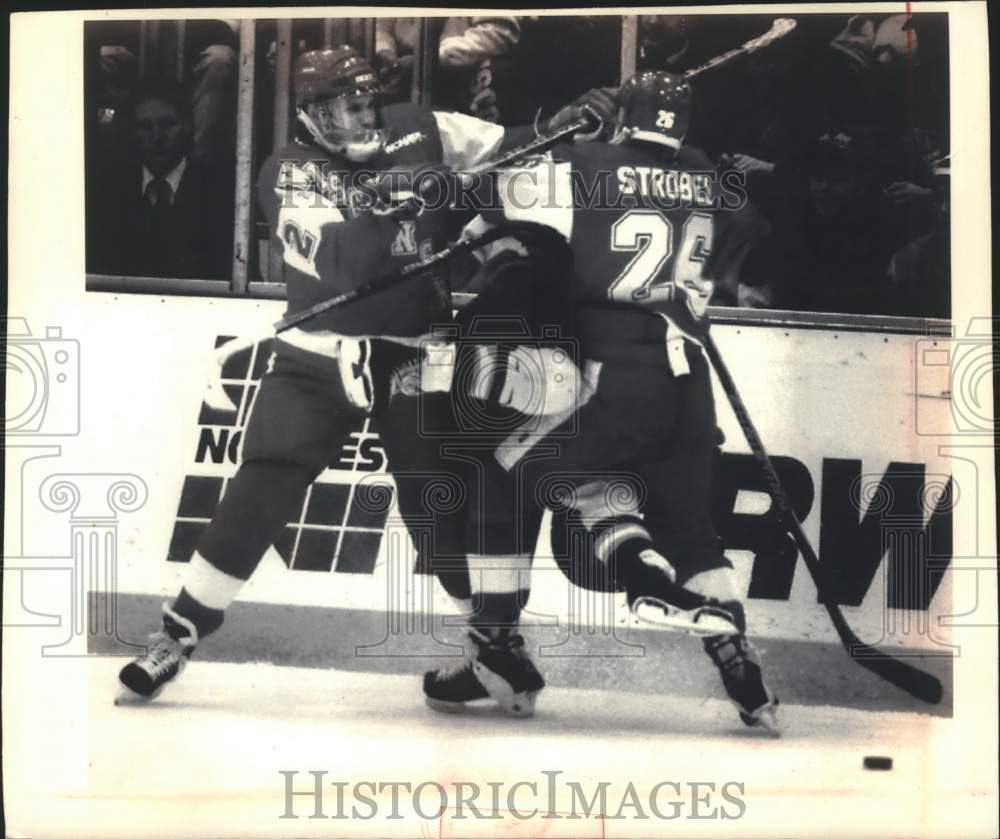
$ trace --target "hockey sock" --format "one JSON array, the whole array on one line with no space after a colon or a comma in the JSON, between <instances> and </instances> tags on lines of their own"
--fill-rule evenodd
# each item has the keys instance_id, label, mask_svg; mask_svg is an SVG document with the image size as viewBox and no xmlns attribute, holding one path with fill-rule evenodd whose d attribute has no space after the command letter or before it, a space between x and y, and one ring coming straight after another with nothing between
<instances>
[{"instance_id":1,"label":"hockey sock","mask_svg":"<svg viewBox=\"0 0 1000 839\"><path fill-rule=\"evenodd\" d=\"M508 634L518 625L521 611L521 604L527 599L528 591L505 594L482 594L474 603L474 610L470 620L470 625L488 638L494 639Z\"/></svg>"},{"instance_id":2,"label":"hockey sock","mask_svg":"<svg viewBox=\"0 0 1000 839\"><path fill-rule=\"evenodd\" d=\"M531 560L530 556L506 556L500 557L476 555L469 555L469 569L474 605L474 611L469 623L476 629L492 638L497 636L501 630L517 626L521 611L529 596L528 575Z\"/></svg>"},{"instance_id":3,"label":"hockey sock","mask_svg":"<svg viewBox=\"0 0 1000 839\"><path fill-rule=\"evenodd\" d=\"M587 535L592 541L594 556L605 572L613 588L650 594L654 594L666 583L672 582L675 576L674 570L655 548L651 536L640 519L630 516L602 520L591 526Z\"/></svg>"},{"instance_id":4,"label":"hockey sock","mask_svg":"<svg viewBox=\"0 0 1000 839\"><path fill-rule=\"evenodd\" d=\"M182 590L172 605L174 611L194 624L201 639L218 629L223 622L224 613L289 519L301 506L305 492L314 477L311 469L290 462L273 461L244 463L230 483L211 521L202 535L197 549L185 573Z\"/></svg>"},{"instance_id":5,"label":"hockey sock","mask_svg":"<svg viewBox=\"0 0 1000 839\"><path fill-rule=\"evenodd\" d=\"M239 593L246 581L230 575L212 565L196 551L184 573L182 593L205 609L222 614ZM201 636L207 633L199 626L199 632ZM184 615L195 621L195 615ZM221 625L221 617L217 622Z\"/></svg>"},{"instance_id":6,"label":"hockey sock","mask_svg":"<svg viewBox=\"0 0 1000 839\"><path fill-rule=\"evenodd\" d=\"M229 577L244 581L248 580L267 550L279 536L289 520L300 510L307 489L315 477L313 470L301 465L284 461L256 461L243 464L230 483L212 519L199 540L197 551L211 566Z\"/></svg>"},{"instance_id":7,"label":"hockey sock","mask_svg":"<svg viewBox=\"0 0 1000 839\"><path fill-rule=\"evenodd\" d=\"M463 558L460 562L453 560L441 560L433 563L435 575L447 593L457 602L470 601L472 594L467 561Z\"/></svg>"},{"instance_id":8,"label":"hockey sock","mask_svg":"<svg viewBox=\"0 0 1000 839\"><path fill-rule=\"evenodd\" d=\"M222 625L224 618L224 610L207 607L192 596L185 587L183 588L171 606L172 610L182 617L190 621L197 630L199 640L218 629Z\"/></svg>"},{"instance_id":9,"label":"hockey sock","mask_svg":"<svg viewBox=\"0 0 1000 839\"><path fill-rule=\"evenodd\" d=\"M450 596L460 615L470 615L474 610L473 600L467 567L460 570L443 570L435 573L445 590Z\"/></svg>"}]
</instances>

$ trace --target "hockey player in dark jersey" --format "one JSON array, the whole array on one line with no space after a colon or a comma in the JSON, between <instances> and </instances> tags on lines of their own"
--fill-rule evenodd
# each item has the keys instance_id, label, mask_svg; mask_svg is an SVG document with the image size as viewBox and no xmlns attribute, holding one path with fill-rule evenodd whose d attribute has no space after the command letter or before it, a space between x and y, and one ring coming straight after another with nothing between
<instances>
[{"instance_id":1,"label":"hockey player in dark jersey","mask_svg":"<svg viewBox=\"0 0 1000 839\"><path fill-rule=\"evenodd\" d=\"M368 415L383 440L403 521L434 522L432 540L418 539L418 563L432 567L451 595L468 599L468 579L462 555L462 510L432 508L439 493L424 492L430 479L461 484L460 463L440 461L438 440L420 436L418 417L447 409L449 380L447 364L427 362L425 338L436 324L450 320L449 291L440 278L431 274L352 302L280 335L267 373L263 376L245 432L241 466L200 539L178 596L164 608L163 629L153 635L148 651L121 670L122 701L151 699L184 668L197 644L221 625L226 610L294 512L300 509L308 486L335 458L342 442ZM381 212L370 187L380 173L437 164L461 171L492 156L504 141L517 145L502 128L461 114L434 112L407 104L379 108L376 77L368 63L349 46L303 53L296 61L294 79L299 136L263 164L258 183L258 197L271 229L271 245L281 253L290 314L426 257L457 235L461 220L447 208L400 217ZM453 574L430 556L457 561Z\"/></svg>"},{"instance_id":2,"label":"hockey player in dark jersey","mask_svg":"<svg viewBox=\"0 0 1000 839\"><path fill-rule=\"evenodd\" d=\"M633 614L699 635L744 723L776 732L776 700L764 683L759 659L746 637L746 621L730 562L723 554L710 517L710 479L718 438L709 369L699 342L708 328L707 307L721 256L740 251L730 240L739 213L729 212L713 166L703 153L684 144L692 94L684 80L666 73L642 73L623 85L618 131L612 142L560 147L538 165L498 175L501 206L483 214L491 221L535 222L560 233L567 249L570 290L567 304L581 358L577 409L560 423L533 423L498 447L495 459L516 478L500 482L492 497L507 491L508 504L473 505L486 546L485 556L469 555L472 589L479 608L470 621L468 662L463 666L426 674L424 688L430 707L449 711L488 697L512 714L529 715L544 683L516 632L530 559L511 524L519 499L530 497L554 506L551 488L560 488L576 525L611 589L624 590ZM630 483L630 492L608 494L609 474Z\"/></svg>"}]
</instances>

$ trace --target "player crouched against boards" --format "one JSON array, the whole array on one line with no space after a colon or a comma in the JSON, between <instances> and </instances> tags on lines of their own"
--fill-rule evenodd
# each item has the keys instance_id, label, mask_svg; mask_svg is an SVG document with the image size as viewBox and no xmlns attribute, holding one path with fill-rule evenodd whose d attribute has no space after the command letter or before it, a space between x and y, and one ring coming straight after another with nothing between
<instances>
[{"instance_id":1,"label":"player crouched against boards","mask_svg":"<svg viewBox=\"0 0 1000 839\"><path fill-rule=\"evenodd\" d=\"M777 733L777 699L764 683L759 657L748 640L746 621L731 562L724 556L710 517L711 475L718 438L709 366L699 342L709 328L707 309L715 277L729 268L719 262L739 252L730 239L741 231L739 213L723 209L712 164L701 151L683 143L692 110L692 90L681 77L665 73L641 73L623 85L616 135L610 141L555 147L549 160L500 176L495 191L502 203L484 212L487 222L531 221L556 231L568 251L569 291L565 302L579 343L583 384L575 413L543 437L499 447L490 504L470 504L486 546L482 556L468 551L473 593L478 608L470 621L466 664L425 674L424 689L430 707L453 712L480 700L493 700L512 715L529 716L544 682L517 631L532 556L517 536L521 499L544 499L546 484L572 485L573 518L585 538L573 541L593 551L611 590L624 590L633 615L700 636L743 723ZM630 475L636 485L632 503L610 504L602 474ZM582 201L573 184L592 185L611 172L607 202ZM691 184L677 196L665 195L665 184ZM537 270L537 283L546 283L546 270ZM572 196L556 205L550 196Z\"/></svg>"}]
</instances>

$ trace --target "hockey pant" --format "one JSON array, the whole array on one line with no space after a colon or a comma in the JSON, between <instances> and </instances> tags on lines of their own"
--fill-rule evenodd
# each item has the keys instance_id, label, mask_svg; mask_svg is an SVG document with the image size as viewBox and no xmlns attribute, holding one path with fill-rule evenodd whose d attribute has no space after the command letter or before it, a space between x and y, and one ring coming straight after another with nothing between
<instances>
[{"instance_id":1,"label":"hockey pant","mask_svg":"<svg viewBox=\"0 0 1000 839\"><path fill-rule=\"evenodd\" d=\"M554 511L551 539L555 559L575 584L604 592L623 588L615 559L625 550L652 544L675 567L680 585L713 569L730 568L711 520L711 476L719 438L707 361L695 343L683 342L687 371L676 375L663 353L635 353L628 349L602 357L594 394L573 416L532 444L510 470L484 468L483 501L471 504L469 564L476 615L473 622L488 626L515 623L528 595L533 526L546 506Z\"/></svg>"},{"instance_id":2,"label":"hockey pant","mask_svg":"<svg viewBox=\"0 0 1000 839\"><path fill-rule=\"evenodd\" d=\"M241 465L197 545L197 553L210 565L238 581L246 581L287 524L300 510L308 488L323 470L339 461L344 443L370 419L370 430L379 434L397 490L397 505L417 548L419 571L436 573L451 596L467 600L470 592L463 548L464 504L463 463L442 459L441 439L420 434L422 423L435 424L435 415L449 411L448 394L396 395L388 399L388 379L395 366L417 357L417 351L388 342L373 341L373 355L390 356L391 364L382 363L375 380L384 392L371 415L351 404L345 395L337 360L287 346L280 341L270 369L263 377L245 430Z\"/></svg>"}]
</instances>

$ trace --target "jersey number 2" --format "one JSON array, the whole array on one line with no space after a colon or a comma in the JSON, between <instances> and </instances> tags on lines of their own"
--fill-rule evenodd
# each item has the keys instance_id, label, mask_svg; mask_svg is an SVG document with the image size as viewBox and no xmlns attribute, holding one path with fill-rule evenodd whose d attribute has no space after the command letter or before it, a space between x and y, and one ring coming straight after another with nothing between
<instances>
[{"instance_id":1,"label":"jersey number 2","mask_svg":"<svg viewBox=\"0 0 1000 839\"><path fill-rule=\"evenodd\" d=\"M696 316L704 315L714 284L703 277L704 264L711 252L713 237L713 218L705 213L692 212L681 228L671 271L667 277L661 275L675 253L674 226L666 216L656 210L632 210L616 221L611 230L611 250L617 252L628 252L636 254L609 287L608 294L612 300L627 303L641 303L672 299L676 289L683 289L689 305Z\"/></svg>"}]
</instances>

